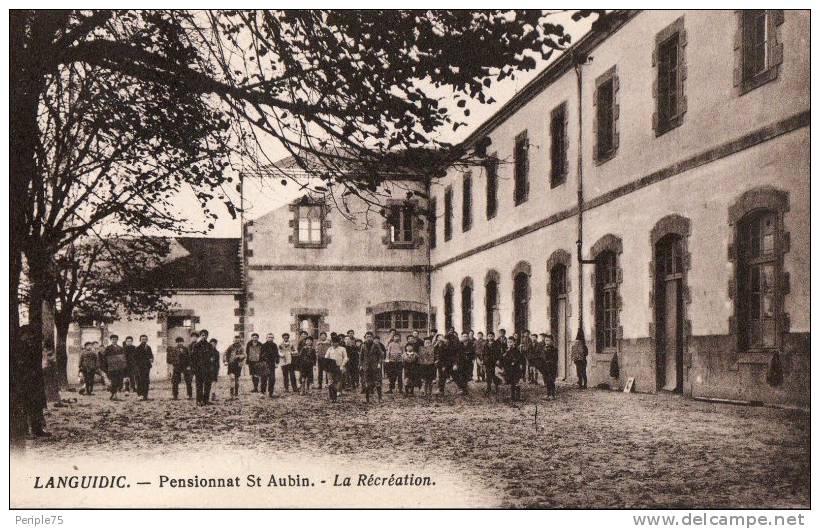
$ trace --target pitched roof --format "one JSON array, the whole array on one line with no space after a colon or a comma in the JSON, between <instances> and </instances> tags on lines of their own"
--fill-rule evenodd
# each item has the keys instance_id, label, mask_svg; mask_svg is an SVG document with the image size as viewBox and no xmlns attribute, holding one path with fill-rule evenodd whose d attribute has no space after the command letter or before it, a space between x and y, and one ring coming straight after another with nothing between
<instances>
[{"instance_id":1,"label":"pitched roof","mask_svg":"<svg viewBox=\"0 0 820 529\"><path fill-rule=\"evenodd\" d=\"M170 250L162 265L147 271L141 277L141 281L152 287L163 289L179 290L218 289L238 289L242 287L240 260L240 238L177 237L170 241Z\"/></svg>"}]
</instances>

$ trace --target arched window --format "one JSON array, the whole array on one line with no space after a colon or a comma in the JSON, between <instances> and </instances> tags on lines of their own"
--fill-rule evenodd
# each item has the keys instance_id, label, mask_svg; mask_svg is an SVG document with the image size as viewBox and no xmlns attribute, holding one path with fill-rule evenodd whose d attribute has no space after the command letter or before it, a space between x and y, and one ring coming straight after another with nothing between
<instances>
[{"instance_id":1,"label":"arched window","mask_svg":"<svg viewBox=\"0 0 820 529\"><path fill-rule=\"evenodd\" d=\"M528 319L529 310L528 306L529 300L529 275L524 272L519 272L514 276L513 295L514 304L513 309L514 329L516 333L521 333L529 328Z\"/></svg>"},{"instance_id":2,"label":"arched window","mask_svg":"<svg viewBox=\"0 0 820 529\"><path fill-rule=\"evenodd\" d=\"M453 289L452 285L448 283L445 288L444 295L444 328L445 332L452 328L453 328Z\"/></svg>"},{"instance_id":3,"label":"arched window","mask_svg":"<svg viewBox=\"0 0 820 529\"><path fill-rule=\"evenodd\" d=\"M780 275L778 241L780 240L777 214L770 210L757 210L745 215L738 225L737 301L737 324L740 351L772 349L778 346L778 315L780 311L782 293L780 291L778 279Z\"/></svg>"},{"instance_id":4,"label":"arched window","mask_svg":"<svg viewBox=\"0 0 820 529\"><path fill-rule=\"evenodd\" d=\"M563 264L559 263L554 265L550 271L550 312L551 324L550 326L554 339L557 339L558 331L562 324L559 315L562 311L558 309L563 301L564 305L564 312L567 299L567 267Z\"/></svg>"},{"instance_id":5,"label":"arched window","mask_svg":"<svg viewBox=\"0 0 820 529\"><path fill-rule=\"evenodd\" d=\"M609 250L599 253L595 259L595 290L596 352L603 352L617 348L618 326L618 294L617 257L614 251Z\"/></svg>"},{"instance_id":6,"label":"arched window","mask_svg":"<svg viewBox=\"0 0 820 529\"><path fill-rule=\"evenodd\" d=\"M462 332L467 332L472 329L473 290L473 284L472 279L468 277L462 282L461 291L461 305L462 327Z\"/></svg>"},{"instance_id":7,"label":"arched window","mask_svg":"<svg viewBox=\"0 0 820 529\"><path fill-rule=\"evenodd\" d=\"M499 281L498 274L494 271L490 271L485 280L485 324L487 332L495 332L500 323L499 298Z\"/></svg>"}]
</instances>

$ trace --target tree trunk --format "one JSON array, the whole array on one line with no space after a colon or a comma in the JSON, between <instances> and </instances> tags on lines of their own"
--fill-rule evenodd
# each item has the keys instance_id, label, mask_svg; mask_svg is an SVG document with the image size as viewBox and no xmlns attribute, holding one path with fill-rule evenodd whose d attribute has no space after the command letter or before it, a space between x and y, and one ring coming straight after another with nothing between
<instances>
[{"instance_id":1,"label":"tree trunk","mask_svg":"<svg viewBox=\"0 0 820 529\"><path fill-rule=\"evenodd\" d=\"M61 388L67 387L68 383L67 371L68 365L68 346L67 339L71 320L60 312L55 319L56 325L56 342L55 347L57 376Z\"/></svg>"}]
</instances>

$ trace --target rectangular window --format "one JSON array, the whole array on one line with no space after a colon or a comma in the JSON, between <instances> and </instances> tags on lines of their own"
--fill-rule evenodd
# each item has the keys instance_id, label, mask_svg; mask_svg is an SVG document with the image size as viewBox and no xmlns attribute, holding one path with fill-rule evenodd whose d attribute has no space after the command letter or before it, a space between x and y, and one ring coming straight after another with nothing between
<instances>
[{"instance_id":1,"label":"rectangular window","mask_svg":"<svg viewBox=\"0 0 820 529\"><path fill-rule=\"evenodd\" d=\"M618 294L617 271L617 257L612 251L605 251L596 258L595 269L596 278L595 293L596 325L596 332L597 352L603 352L617 348L618 326Z\"/></svg>"},{"instance_id":2,"label":"rectangular window","mask_svg":"<svg viewBox=\"0 0 820 529\"><path fill-rule=\"evenodd\" d=\"M452 198L452 188L448 186L445 191L444 208L445 208L444 215L444 237L445 241L449 241L452 236L453 201Z\"/></svg>"},{"instance_id":3,"label":"rectangular window","mask_svg":"<svg viewBox=\"0 0 820 529\"><path fill-rule=\"evenodd\" d=\"M598 86L596 104L597 109L596 113L597 121L597 146L596 155L598 160L607 159L614 149L614 79L610 78Z\"/></svg>"},{"instance_id":4,"label":"rectangular window","mask_svg":"<svg viewBox=\"0 0 820 529\"><path fill-rule=\"evenodd\" d=\"M437 202L435 198L430 200L429 215L429 220L428 218L429 225L430 235L429 233L430 241L430 249L435 248L437 243Z\"/></svg>"},{"instance_id":5,"label":"rectangular window","mask_svg":"<svg viewBox=\"0 0 820 529\"><path fill-rule=\"evenodd\" d=\"M657 130L662 133L674 127L679 113L679 86L680 82L679 55L679 33L675 32L658 46L658 69L657 86L658 106L657 110L658 124Z\"/></svg>"},{"instance_id":6,"label":"rectangular window","mask_svg":"<svg viewBox=\"0 0 820 529\"><path fill-rule=\"evenodd\" d=\"M514 202L516 206L526 201L528 197L529 186L528 179L528 149L529 145L526 130L516 137L514 149Z\"/></svg>"},{"instance_id":7,"label":"rectangular window","mask_svg":"<svg viewBox=\"0 0 820 529\"><path fill-rule=\"evenodd\" d=\"M498 161L496 157L492 157L485 162L486 178L486 215L488 220L496 216L498 207L497 190L498 192Z\"/></svg>"},{"instance_id":8,"label":"rectangular window","mask_svg":"<svg viewBox=\"0 0 820 529\"><path fill-rule=\"evenodd\" d=\"M425 329L427 326L427 314L418 312L412 312L413 329Z\"/></svg>"},{"instance_id":9,"label":"rectangular window","mask_svg":"<svg viewBox=\"0 0 820 529\"><path fill-rule=\"evenodd\" d=\"M767 69L768 47L768 27L767 14L765 10L749 10L742 13L743 51L743 77L744 81L750 80Z\"/></svg>"},{"instance_id":10,"label":"rectangular window","mask_svg":"<svg viewBox=\"0 0 820 529\"><path fill-rule=\"evenodd\" d=\"M471 173L467 173L463 178L462 193L462 231L465 232L471 230L472 220L472 182Z\"/></svg>"},{"instance_id":11,"label":"rectangular window","mask_svg":"<svg viewBox=\"0 0 820 529\"><path fill-rule=\"evenodd\" d=\"M734 85L739 88L739 94L743 94L777 78L779 69L783 59L783 46L780 28L784 21L784 9L770 9L768 10L746 10L738 11L738 18L739 26L736 30L735 43L735 58Z\"/></svg>"},{"instance_id":12,"label":"rectangular window","mask_svg":"<svg viewBox=\"0 0 820 529\"><path fill-rule=\"evenodd\" d=\"M393 205L391 209L389 220L390 242L395 245L406 245L414 243L414 229L413 225L414 209L412 205Z\"/></svg>"},{"instance_id":13,"label":"rectangular window","mask_svg":"<svg viewBox=\"0 0 820 529\"><path fill-rule=\"evenodd\" d=\"M566 103L563 103L554 109L551 114L550 127L550 149L551 163L550 184L552 188L556 187L564 183L566 179L568 166L567 153L567 114Z\"/></svg>"},{"instance_id":14,"label":"rectangular window","mask_svg":"<svg viewBox=\"0 0 820 529\"><path fill-rule=\"evenodd\" d=\"M298 214L298 241L301 244L314 245L322 245L323 217L321 205L303 205L298 207L297 216Z\"/></svg>"},{"instance_id":15,"label":"rectangular window","mask_svg":"<svg viewBox=\"0 0 820 529\"><path fill-rule=\"evenodd\" d=\"M376 314L375 319L375 325L376 329L381 330L389 330L392 326L391 317L393 313L389 312L382 313Z\"/></svg>"},{"instance_id":16,"label":"rectangular window","mask_svg":"<svg viewBox=\"0 0 820 529\"><path fill-rule=\"evenodd\" d=\"M308 335L314 339L318 339L321 315L301 314L297 316L299 331L304 331L308 333Z\"/></svg>"}]
</instances>

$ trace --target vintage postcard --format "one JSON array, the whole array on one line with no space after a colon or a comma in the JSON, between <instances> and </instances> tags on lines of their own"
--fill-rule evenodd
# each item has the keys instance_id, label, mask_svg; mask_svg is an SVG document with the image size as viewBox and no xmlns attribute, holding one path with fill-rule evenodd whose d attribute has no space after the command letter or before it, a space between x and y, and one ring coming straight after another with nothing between
<instances>
[{"instance_id":1,"label":"vintage postcard","mask_svg":"<svg viewBox=\"0 0 820 529\"><path fill-rule=\"evenodd\" d=\"M10 509L247 509L251 508L676 509L727 509L810 509L810 11L785 9L699 10L476 9L284 10L12 9L9 14L10 145ZM796 512L767 525L801 525Z\"/></svg>"}]
</instances>

